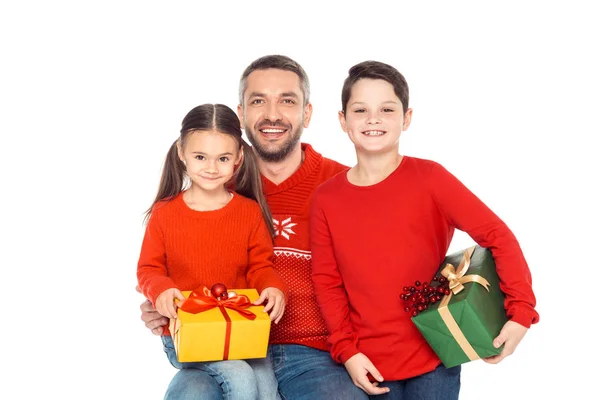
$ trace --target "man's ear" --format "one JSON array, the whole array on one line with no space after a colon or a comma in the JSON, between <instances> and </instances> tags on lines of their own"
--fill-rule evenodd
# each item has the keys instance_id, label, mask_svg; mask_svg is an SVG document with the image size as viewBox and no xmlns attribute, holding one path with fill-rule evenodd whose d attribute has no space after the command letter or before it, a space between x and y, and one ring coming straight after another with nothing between
<instances>
[{"instance_id":1,"label":"man's ear","mask_svg":"<svg viewBox=\"0 0 600 400\"><path fill-rule=\"evenodd\" d=\"M243 107L240 103L237 107L237 111L238 117L240 121L240 128L243 129L244 129L244 118Z\"/></svg>"}]
</instances>

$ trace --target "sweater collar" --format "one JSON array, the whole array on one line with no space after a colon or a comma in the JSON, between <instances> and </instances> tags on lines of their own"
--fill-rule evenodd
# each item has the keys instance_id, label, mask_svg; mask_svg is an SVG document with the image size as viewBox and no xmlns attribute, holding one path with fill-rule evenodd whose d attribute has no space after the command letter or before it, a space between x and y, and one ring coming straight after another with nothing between
<instances>
[{"instance_id":1,"label":"sweater collar","mask_svg":"<svg viewBox=\"0 0 600 400\"><path fill-rule=\"evenodd\" d=\"M266 195L271 195L288 189L296 185L301 182L315 170L322 162L323 156L315 151L312 146L306 143L301 143L301 147L304 153L304 159L300 167L289 178L277 185L268 179L261 175L262 177L263 189Z\"/></svg>"}]
</instances>

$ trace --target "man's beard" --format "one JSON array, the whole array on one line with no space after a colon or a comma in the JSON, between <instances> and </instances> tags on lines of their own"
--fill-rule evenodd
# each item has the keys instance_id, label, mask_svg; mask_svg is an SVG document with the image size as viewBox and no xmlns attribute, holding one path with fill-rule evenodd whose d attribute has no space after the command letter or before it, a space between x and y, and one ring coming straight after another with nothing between
<instances>
[{"instance_id":1,"label":"man's beard","mask_svg":"<svg viewBox=\"0 0 600 400\"><path fill-rule=\"evenodd\" d=\"M260 132L254 133L247 125L245 128L246 135L258 157L266 162L279 162L283 160L293 151L300 139L303 131L303 127L299 126L285 142L281 146L281 147L275 150L268 150L257 140L255 135L260 135Z\"/></svg>"}]
</instances>

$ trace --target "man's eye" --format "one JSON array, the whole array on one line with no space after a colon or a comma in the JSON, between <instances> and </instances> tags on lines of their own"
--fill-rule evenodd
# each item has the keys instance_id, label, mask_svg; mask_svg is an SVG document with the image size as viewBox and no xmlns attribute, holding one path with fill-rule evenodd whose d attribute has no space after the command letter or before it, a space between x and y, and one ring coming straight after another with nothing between
<instances>
[{"instance_id":1,"label":"man's eye","mask_svg":"<svg viewBox=\"0 0 600 400\"><path fill-rule=\"evenodd\" d=\"M291 104L291 105L295 104L295 101L292 99L285 99L284 98L283 103L287 104Z\"/></svg>"},{"instance_id":2,"label":"man's eye","mask_svg":"<svg viewBox=\"0 0 600 400\"><path fill-rule=\"evenodd\" d=\"M263 103L263 100L261 99L254 99L249 103L254 104L259 104Z\"/></svg>"}]
</instances>

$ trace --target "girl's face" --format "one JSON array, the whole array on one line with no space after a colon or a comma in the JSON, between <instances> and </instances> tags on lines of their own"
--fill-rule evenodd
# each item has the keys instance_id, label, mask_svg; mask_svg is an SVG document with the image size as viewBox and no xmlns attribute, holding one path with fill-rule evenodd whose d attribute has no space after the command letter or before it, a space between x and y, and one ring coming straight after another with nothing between
<instances>
[{"instance_id":1,"label":"girl's face","mask_svg":"<svg viewBox=\"0 0 600 400\"><path fill-rule=\"evenodd\" d=\"M234 173L235 166L239 164L242 158L242 154L234 137L213 130L211 131L196 131L188 134L187 138L183 147L178 146L178 151L179 157L186 165L187 174L190 178L192 183L192 187L206 191L223 190L226 183L230 180Z\"/></svg>"},{"instance_id":2,"label":"girl's face","mask_svg":"<svg viewBox=\"0 0 600 400\"><path fill-rule=\"evenodd\" d=\"M342 128L348 135L355 146L357 153L382 153L390 151L398 152L398 145L401 132L407 129L410 123L412 112L412 108L404 112L401 101L396 95L391 84L384 80L363 78L357 81L352 88L345 114L340 112L339 117Z\"/></svg>"}]
</instances>

